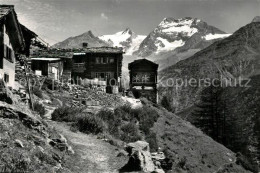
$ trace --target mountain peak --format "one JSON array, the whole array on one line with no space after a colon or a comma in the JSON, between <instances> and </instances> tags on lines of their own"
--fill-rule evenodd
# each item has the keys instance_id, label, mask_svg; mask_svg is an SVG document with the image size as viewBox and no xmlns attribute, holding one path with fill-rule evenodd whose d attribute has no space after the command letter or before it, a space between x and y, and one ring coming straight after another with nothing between
<instances>
[{"instance_id":1,"label":"mountain peak","mask_svg":"<svg viewBox=\"0 0 260 173\"><path fill-rule=\"evenodd\" d=\"M87 35L91 37L95 37L92 31L90 30L86 32L81 35Z\"/></svg>"},{"instance_id":2,"label":"mountain peak","mask_svg":"<svg viewBox=\"0 0 260 173\"><path fill-rule=\"evenodd\" d=\"M251 21L254 22L260 22L260 16L258 16L254 17L255 18Z\"/></svg>"},{"instance_id":3,"label":"mountain peak","mask_svg":"<svg viewBox=\"0 0 260 173\"><path fill-rule=\"evenodd\" d=\"M131 35L132 35L133 32L132 31L128 26L122 33L123 34L127 34L127 33Z\"/></svg>"}]
</instances>

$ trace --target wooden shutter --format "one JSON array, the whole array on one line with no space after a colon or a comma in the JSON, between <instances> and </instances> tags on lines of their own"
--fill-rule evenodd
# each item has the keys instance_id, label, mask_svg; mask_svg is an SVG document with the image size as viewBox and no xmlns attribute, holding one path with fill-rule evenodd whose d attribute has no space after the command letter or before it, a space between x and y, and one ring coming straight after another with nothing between
<instances>
[{"instance_id":1,"label":"wooden shutter","mask_svg":"<svg viewBox=\"0 0 260 173\"><path fill-rule=\"evenodd\" d=\"M4 58L8 57L7 56L7 47L8 46L4 45Z\"/></svg>"}]
</instances>

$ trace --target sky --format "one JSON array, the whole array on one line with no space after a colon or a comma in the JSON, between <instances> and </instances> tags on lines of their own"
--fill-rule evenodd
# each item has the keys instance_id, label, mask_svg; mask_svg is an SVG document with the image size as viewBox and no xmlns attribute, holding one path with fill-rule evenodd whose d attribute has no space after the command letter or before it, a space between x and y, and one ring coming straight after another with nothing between
<instances>
[{"instance_id":1,"label":"sky","mask_svg":"<svg viewBox=\"0 0 260 173\"><path fill-rule=\"evenodd\" d=\"M214 26L228 33L232 33L241 27L252 21L255 16L260 15L260 0L0 0L0 4L15 5L15 9L18 16L19 21L30 29L37 33L40 37L52 45L69 37L78 35L91 30L97 36L107 34L112 34L124 30L128 27L137 34L147 35L166 17L172 17L176 19L186 17L200 18L209 24Z\"/></svg>"}]
</instances>

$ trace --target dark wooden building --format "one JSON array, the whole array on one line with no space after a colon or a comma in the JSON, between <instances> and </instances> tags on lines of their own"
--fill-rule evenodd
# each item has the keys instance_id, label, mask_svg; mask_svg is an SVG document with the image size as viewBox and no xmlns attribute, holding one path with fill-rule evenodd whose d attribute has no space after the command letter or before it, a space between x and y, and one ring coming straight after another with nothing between
<instances>
[{"instance_id":1,"label":"dark wooden building","mask_svg":"<svg viewBox=\"0 0 260 173\"><path fill-rule=\"evenodd\" d=\"M37 49L32 52L30 56L31 60L31 68L35 73L40 75L47 76L53 79L58 80L65 82L67 82L71 81L72 61L73 54L73 50L71 49Z\"/></svg>"},{"instance_id":2,"label":"dark wooden building","mask_svg":"<svg viewBox=\"0 0 260 173\"><path fill-rule=\"evenodd\" d=\"M74 53L73 60L72 77L75 81L77 78L86 79L92 79L97 78L99 79L107 82L107 85L113 85L120 86L121 82L122 69L123 51L121 48L105 47L98 47L94 48L85 48L82 52L76 53Z\"/></svg>"},{"instance_id":3,"label":"dark wooden building","mask_svg":"<svg viewBox=\"0 0 260 173\"><path fill-rule=\"evenodd\" d=\"M34 74L42 76L40 75L46 76L52 79L56 80L60 80L62 75L63 69L63 61L59 58L32 58L31 61L31 69L36 73Z\"/></svg>"},{"instance_id":4,"label":"dark wooden building","mask_svg":"<svg viewBox=\"0 0 260 173\"><path fill-rule=\"evenodd\" d=\"M139 96L144 97L153 102L157 103L157 96L158 98L157 90L157 86L158 64L157 64L146 59L139 59L141 60L136 60L133 62L129 64L128 68L130 72L130 91L131 89L135 95L134 91L135 92L138 93Z\"/></svg>"}]
</instances>

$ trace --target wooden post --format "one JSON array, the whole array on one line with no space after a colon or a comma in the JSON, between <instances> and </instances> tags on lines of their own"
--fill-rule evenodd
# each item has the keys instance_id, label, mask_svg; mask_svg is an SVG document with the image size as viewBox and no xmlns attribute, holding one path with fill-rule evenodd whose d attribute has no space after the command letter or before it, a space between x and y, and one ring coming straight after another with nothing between
<instances>
[{"instance_id":1,"label":"wooden post","mask_svg":"<svg viewBox=\"0 0 260 173\"><path fill-rule=\"evenodd\" d=\"M33 101L32 94L31 93L30 80L28 74L29 76L27 61L26 63L26 59L24 56L23 59L25 71L26 80L28 89L29 99L29 103L30 107L34 112Z\"/></svg>"}]
</instances>

